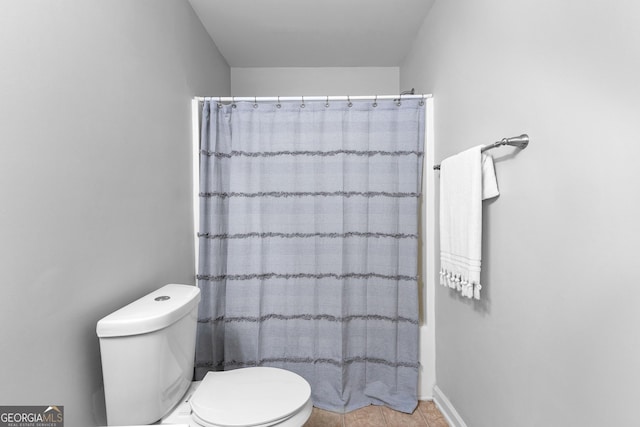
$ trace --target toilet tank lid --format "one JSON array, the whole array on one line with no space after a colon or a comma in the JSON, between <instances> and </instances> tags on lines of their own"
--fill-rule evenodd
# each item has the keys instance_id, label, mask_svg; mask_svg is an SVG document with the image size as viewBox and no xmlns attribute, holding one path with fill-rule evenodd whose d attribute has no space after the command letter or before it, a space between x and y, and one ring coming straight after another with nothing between
<instances>
[{"instance_id":1,"label":"toilet tank lid","mask_svg":"<svg viewBox=\"0 0 640 427\"><path fill-rule=\"evenodd\" d=\"M151 332L162 329L179 320L190 312L200 302L200 291L196 286L175 284L169 284L127 305L98 321L96 331L99 338L136 335Z\"/></svg>"}]
</instances>

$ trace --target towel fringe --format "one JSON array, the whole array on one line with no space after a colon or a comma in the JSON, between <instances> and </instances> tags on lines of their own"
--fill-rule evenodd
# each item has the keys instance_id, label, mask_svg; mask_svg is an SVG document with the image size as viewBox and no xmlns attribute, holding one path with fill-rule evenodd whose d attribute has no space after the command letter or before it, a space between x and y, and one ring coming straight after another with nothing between
<instances>
[{"instance_id":1,"label":"towel fringe","mask_svg":"<svg viewBox=\"0 0 640 427\"><path fill-rule=\"evenodd\" d=\"M440 269L440 284L456 290L458 292L463 296L469 298L480 299L480 291L482 288L481 284L476 282L471 282L465 277L460 274L456 274L445 269Z\"/></svg>"}]
</instances>

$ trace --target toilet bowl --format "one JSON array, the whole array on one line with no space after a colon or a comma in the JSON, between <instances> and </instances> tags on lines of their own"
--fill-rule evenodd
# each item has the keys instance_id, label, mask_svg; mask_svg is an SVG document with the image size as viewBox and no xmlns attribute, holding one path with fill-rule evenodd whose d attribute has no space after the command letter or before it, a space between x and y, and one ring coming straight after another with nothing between
<instances>
[{"instance_id":1,"label":"toilet bowl","mask_svg":"<svg viewBox=\"0 0 640 427\"><path fill-rule=\"evenodd\" d=\"M194 286L170 284L163 287L141 298L98 321L96 330L100 344L108 425L128 426L157 424L190 427L301 427L312 414L311 387L301 376L283 369L268 367L253 367L220 372L209 372L202 381L192 382L198 303L200 299L200 290Z\"/></svg>"},{"instance_id":2,"label":"toilet bowl","mask_svg":"<svg viewBox=\"0 0 640 427\"><path fill-rule=\"evenodd\" d=\"M161 420L160 425L171 424L183 424L192 427L224 427L239 426L265 427L269 426L288 427L301 427L310 416L312 409L309 385L303 378L291 372L277 368L258 367L219 372L209 372L201 382L195 382L185 395L184 399L166 416Z\"/></svg>"}]
</instances>

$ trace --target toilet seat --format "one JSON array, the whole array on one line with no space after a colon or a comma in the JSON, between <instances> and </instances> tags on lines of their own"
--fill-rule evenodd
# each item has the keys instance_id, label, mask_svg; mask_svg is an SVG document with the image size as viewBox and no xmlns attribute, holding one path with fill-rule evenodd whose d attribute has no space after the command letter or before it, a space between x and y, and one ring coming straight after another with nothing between
<instances>
[{"instance_id":1,"label":"toilet seat","mask_svg":"<svg viewBox=\"0 0 640 427\"><path fill-rule=\"evenodd\" d=\"M308 382L295 373L281 369L266 367L255 367L219 372L209 372L191 398L190 402L193 419L204 427L265 427L281 423L311 406L311 391Z\"/></svg>"}]
</instances>

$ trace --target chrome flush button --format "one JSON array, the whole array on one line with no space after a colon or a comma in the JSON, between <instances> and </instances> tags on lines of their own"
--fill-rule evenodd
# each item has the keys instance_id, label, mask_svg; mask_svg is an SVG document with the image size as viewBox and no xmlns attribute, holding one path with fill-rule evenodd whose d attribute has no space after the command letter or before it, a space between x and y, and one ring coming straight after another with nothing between
<instances>
[{"instance_id":1,"label":"chrome flush button","mask_svg":"<svg viewBox=\"0 0 640 427\"><path fill-rule=\"evenodd\" d=\"M170 299L170 296L159 296L154 299L156 301L166 301Z\"/></svg>"}]
</instances>

